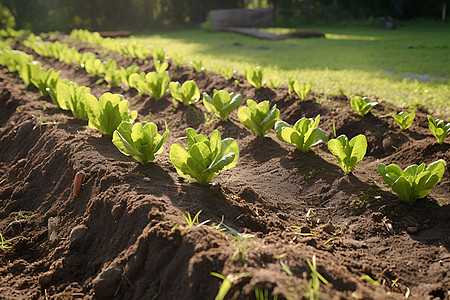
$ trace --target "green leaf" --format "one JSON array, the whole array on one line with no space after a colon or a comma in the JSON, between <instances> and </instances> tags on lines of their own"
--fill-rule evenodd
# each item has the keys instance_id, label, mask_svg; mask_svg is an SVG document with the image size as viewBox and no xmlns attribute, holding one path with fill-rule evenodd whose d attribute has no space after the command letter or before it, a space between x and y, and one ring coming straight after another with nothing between
<instances>
[{"instance_id":1,"label":"green leaf","mask_svg":"<svg viewBox=\"0 0 450 300\"><path fill-rule=\"evenodd\" d=\"M366 153L367 147L367 140L365 136L360 134L349 141L345 135L340 136L335 139L331 139L328 143L328 148L332 154L336 156L339 164L345 173L350 173L354 168L358 162L362 160Z\"/></svg>"},{"instance_id":2,"label":"green leaf","mask_svg":"<svg viewBox=\"0 0 450 300\"><path fill-rule=\"evenodd\" d=\"M169 86L169 90L173 98L181 102L186 106L187 106L199 100L200 98L200 92L196 82L191 80L192 81L187 81L182 84L182 85L178 82L170 82Z\"/></svg>"},{"instance_id":3,"label":"green leaf","mask_svg":"<svg viewBox=\"0 0 450 300\"><path fill-rule=\"evenodd\" d=\"M254 87L257 89L261 88L262 87L264 83L263 78L263 72L259 66L253 69L248 69L246 72L247 81Z\"/></svg>"},{"instance_id":4,"label":"green leaf","mask_svg":"<svg viewBox=\"0 0 450 300\"><path fill-rule=\"evenodd\" d=\"M239 153L239 149L236 141L230 138L222 140L219 130L214 130L209 141L204 135L198 134L193 128L188 128L186 131L188 142L188 150L176 144L171 147L170 152L170 158L179 175L188 178L192 178L201 184L207 184L212 180L222 171L233 167L237 164Z\"/></svg>"},{"instance_id":5,"label":"green leaf","mask_svg":"<svg viewBox=\"0 0 450 300\"><path fill-rule=\"evenodd\" d=\"M350 100L351 107L362 117L369 112L372 108L378 104L378 102L372 102L370 98L368 97L364 97L356 96Z\"/></svg>"},{"instance_id":6,"label":"green leaf","mask_svg":"<svg viewBox=\"0 0 450 300\"><path fill-rule=\"evenodd\" d=\"M416 199L416 197L414 197L414 189L407 179L404 177L399 177L392 185L393 190L398 196L401 200L410 204L414 204Z\"/></svg>"},{"instance_id":7,"label":"green leaf","mask_svg":"<svg viewBox=\"0 0 450 300\"><path fill-rule=\"evenodd\" d=\"M310 82L306 83L294 82L293 87L293 91L298 95L301 100L305 100L309 95L311 91L311 87L312 85Z\"/></svg>"},{"instance_id":8,"label":"green leaf","mask_svg":"<svg viewBox=\"0 0 450 300\"><path fill-rule=\"evenodd\" d=\"M261 138L268 134L275 124L275 122L279 120L280 111L276 108L276 104L270 110L270 105L268 101L264 101L257 104L254 100L248 99L247 102L247 107L241 107L238 112L238 117L241 123L254 134L259 135Z\"/></svg>"}]
</instances>

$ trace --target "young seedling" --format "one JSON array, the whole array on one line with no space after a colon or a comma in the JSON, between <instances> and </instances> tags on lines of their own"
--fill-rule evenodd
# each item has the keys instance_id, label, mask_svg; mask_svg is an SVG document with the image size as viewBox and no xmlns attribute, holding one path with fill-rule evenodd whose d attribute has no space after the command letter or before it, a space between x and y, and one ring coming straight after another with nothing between
<instances>
[{"instance_id":1,"label":"young seedling","mask_svg":"<svg viewBox=\"0 0 450 300\"><path fill-rule=\"evenodd\" d=\"M269 78L266 83L268 87L274 89L278 88L281 84L281 79L277 76L272 76L274 77Z\"/></svg>"},{"instance_id":2,"label":"young seedling","mask_svg":"<svg viewBox=\"0 0 450 300\"><path fill-rule=\"evenodd\" d=\"M412 124L415 117L415 112L409 113L405 111L403 111L399 113L393 116L393 117L395 121L402 131L404 131L408 129Z\"/></svg>"},{"instance_id":3,"label":"young seedling","mask_svg":"<svg viewBox=\"0 0 450 300\"><path fill-rule=\"evenodd\" d=\"M258 66L255 68L246 70L246 76L247 80L251 85L257 89L262 88L264 81L263 79L264 75L262 69Z\"/></svg>"},{"instance_id":4,"label":"young seedling","mask_svg":"<svg viewBox=\"0 0 450 300\"><path fill-rule=\"evenodd\" d=\"M275 129L279 137L281 136L280 140L291 144L297 147L301 151L305 153L312 147L320 143L328 141L328 137L327 133L323 130L317 127L320 121L320 115L317 115L315 119L309 118L302 118L296 122L292 128L290 126L286 126L287 123L283 121L277 121L275 124Z\"/></svg>"},{"instance_id":5,"label":"young seedling","mask_svg":"<svg viewBox=\"0 0 450 300\"><path fill-rule=\"evenodd\" d=\"M179 68L181 65L182 60L182 56L178 54L174 53L170 56L170 57L172 61L172 62L176 68Z\"/></svg>"},{"instance_id":6,"label":"young seedling","mask_svg":"<svg viewBox=\"0 0 450 300\"><path fill-rule=\"evenodd\" d=\"M232 68L234 67L222 67L220 68L219 69L219 73L227 79L230 80L233 76L236 71Z\"/></svg>"},{"instance_id":7,"label":"young seedling","mask_svg":"<svg viewBox=\"0 0 450 300\"><path fill-rule=\"evenodd\" d=\"M109 87L118 87L122 77L122 72L119 70L116 69L112 70L105 70L104 76L104 80L107 82Z\"/></svg>"},{"instance_id":8,"label":"young seedling","mask_svg":"<svg viewBox=\"0 0 450 300\"><path fill-rule=\"evenodd\" d=\"M242 98L241 94L235 94L232 92L230 93L224 90L216 91L218 90L214 89L212 98L205 92L203 95L203 103L206 109L212 112L216 115L223 121L227 120L231 112L238 108L242 102Z\"/></svg>"},{"instance_id":9,"label":"young seedling","mask_svg":"<svg viewBox=\"0 0 450 300\"><path fill-rule=\"evenodd\" d=\"M433 117L429 115L427 116L429 123L429 129L433 135L437 138L439 144L443 144L444 139L448 136L450 135L450 123L444 124L446 123L442 120L438 119L433 119Z\"/></svg>"},{"instance_id":10,"label":"young seedling","mask_svg":"<svg viewBox=\"0 0 450 300\"><path fill-rule=\"evenodd\" d=\"M206 69L203 66L203 62L201 61L190 61L190 63L194 69L195 72L200 73L204 71Z\"/></svg>"},{"instance_id":11,"label":"young seedling","mask_svg":"<svg viewBox=\"0 0 450 300\"><path fill-rule=\"evenodd\" d=\"M9 246L3 238L2 234L0 232L0 249L5 249L9 248Z\"/></svg>"},{"instance_id":12,"label":"young seedling","mask_svg":"<svg viewBox=\"0 0 450 300\"><path fill-rule=\"evenodd\" d=\"M168 62L162 62L158 60L154 62L156 72L159 74L165 72L167 69L169 65Z\"/></svg>"},{"instance_id":13,"label":"young seedling","mask_svg":"<svg viewBox=\"0 0 450 300\"><path fill-rule=\"evenodd\" d=\"M58 82L61 71L55 72L51 67L47 72L44 68L40 67L38 68L34 68L32 72L31 71L31 76L30 80L33 85L40 90L42 96L49 96L49 91L55 89Z\"/></svg>"},{"instance_id":14,"label":"young seedling","mask_svg":"<svg viewBox=\"0 0 450 300\"><path fill-rule=\"evenodd\" d=\"M274 126L275 122L279 120L280 111L277 109L275 104L271 109L269 102L265 101L257 103L253 100L249 99L247 101L247 106L241 107L238 112L238 117L241 123L254 134L264 138L271 130Z\"/></svg>"},{"instance_id":15,"label":"young seedling","mask_svg":"<svg viewBox=\"0 0 450 300\"><path fill-rule=\"evenodd\" d=\"M183 83L182 85L178 82L170 82L169 85L169 90L171 94L174 99L179 101L185 105L186 106L198 101L200 98L200 92L198 87L195 81L191 80Z\"/></svg>"},{"instance_id":16,"label":"young seedling","mask_svg":"<svg viewBox=\"0 0 450 300\"><path fill-rule=\"evenodd\" d=\"M231 138L221 140L221 136L219 130L214 130L209 140L204 135L198 134L193 128L188 128L186 131L188 142L188 150L177 144L173 144L170 149L170 158L179 175L183 177L195 179L198 183L204 185L210 182L221 172L225 170L236 166L239 155L239 148L237 142Z\"/></svg>"},{"instance_id":17,"label":"young seedling","mask_svg":"<svg viewBox=\"0 0 450 300\"><path fill-rule=\"evenodd\" d=\"M370 101L372 100L368 97L364 97L356 96L357 97L353 97L350 101L351 107L362 117L368 113L372 108L378 104L378 102Z\"/></svg>"},{"instance_id":18,"label":"young seedling","mask_svg":"<svg viewBox=\"0 0 450 300\"><path fill-rule=\"evenodd\" d=\"M269 295L269 290L267 289L263 290L261 289L255 288L255 299L258 300L270 300ZM278 295L273 295L273 296L272 300L278 300Z\"/></svg>"},{"instance_id":19,"label":"young seedling","mask_svg":"<svg viewBox=\"0 0 450 300\"><path fill-rule=\"evenodd\" d=\"M190 228L196 223L198 223L198 219L200 214L202 211L203 210L199 210L196 215L192 218L189 212L187 212L183 214L183 218L184 218L189 229Z\"/></svg>"},{"instance_id":20,"label":"young seedling","mask_svg":"<svg viewBox=\"0 0 450 300\"><path fill-rule=\"evenodd\" d=\"M151 50L151 54L152 56L154 61L158 61L162 62L165 60L166 50L163 48L158 46L154 46Z\"/></svg>"},{"instance_id":21,"label":"young seedling","mask_svg":"<svg viewBox=\"0 0 450 300\"><path fill-rule=\"evenodd\" d=\"M367 138L361 134L356 136L349 141L346 135L341 135L335 139L329 140L328 144L328 148L331 153L337 157L338 163L339 165L346 174L350 174L358 162L362 160L366 153L367 149Z\"/></svg>"},{"instance_id":22,"label":"young seedling","mask_svg":"<svg viewBox=\"0 0 450 300\"><path fill-rule=\"evenodd\" d=\"M82 86L80 88L77 83L72 82L66 83L61 81L57 83L56 92L56 96L59 107L64 110L70 110L75 118L84 120L88 120L87 103L87 98L92 98L91 101L93 102L98 100L94 96L90 94L90 88Z\"/></svg>"},{"instance_id":23,"label":"young seedling","mask_svg":"<svg viewBox=\"0 0 450 300\"><path fill-rule=\"evenodd\" d=\"M301 100L305 100L309 95L311 91L311 87L312 85L310 82L306 83L295 82L293 85L293 89L297 95L298 95Z\"/></svg>"},{"instance_id":24,"label":"young seedling","mask_svg":"<svg viewBox=\"0 0 450 300\"><path fill-rule=\"evenodd\" d=\"M222 283L220 287L217 296L216 294L215 300L224 300L228 292L231 288L233 283L234 282L240 279L240 278L248 276L248 273L234 274L230 274L226 276L226 277L221 274L214 272L210 272L210 275L214 276L222 280Z\"/></svg>"},{"instance_id":25,"label":"young seedling","mask_svg":"<svg viewBox=\"0 0 450 300\"><path fill-rule=\"evenodd\" d=\"M158 134L158 130L157 125L152 122L147 122L137 123L133 125L129 122L122 122L114 132L112 141L115 146L125 155L133 157L143 165L146 165L149 161L153 161L156 155L162 153L164 148L163 145L169 134L166 123L166 129L163 135Z\"/></svg>"},{"instance_id":26,"label":"young seedling","mask_svg":"<svg viewBox=\"0 0 450 300\"><path fill-rule=\"evenodd\" d=\"M94 97L86 97L87 109L89 121L88 126L92 128L95 128L105 135L112 135L121 122L125 121L132 122L137 118L137 111L129 111L129 101L124 99L122 95L118 94L104 93L98 100Z\"/></svg>"},{"instance_id":27,"label":"young seedling","mask_svg":"<svg viewBox=\"0 0 450 300\"><path fill-rule=\"evenodd\" d=\"M124 67L121 67L120 70L121 81L127 86L131 86L130 80L130 76L133 74L139 74L139 67L134 65L125 69Z\"/></svg>"},{"instance_id":28,"label":"young seedling","mask_svg":"<svg viewBox=\"0 0 450 300\"><path fill-rule=\"evenodd\" d=\"M378 164L378 170L380 174L385 181L399 197L403 201L412 205L417 199L426 197L434 186L440 181L445 171L446 162L441 159L430 164L427 168L425 163L418 165L414 164L403 170L396 164L391 164L387 166L384 164Z\"/></svg>"},{"instance_id":29,"label":"young seedling","mask_svg":"<svg viewBox=\"0 0 450 300\"><path fill-rule=\"evenodd\" d=\"M312 259L312 264L308 259L307 261L308 265L311 270L310 274L311 278L308 283L307 287L302 289L304 290L303 295L304 298L314 300L318 300L321 298L321 294L319 291L320 285L320 281L326 285L330 283L317 271L316 266L316 256L314 255Z\"/></svg>"},{"instance_id":30,"label":"young seedling","mask_svg":"<svg viewBox=\"0 0 450 300\"><path fill-rule=\"evenodd\" d=\"M152 96L155 100L158 100L162 98L167 90L170 79L170 78L167 72L159 73L154 72L150 72L145 76L145 80L144 82L140 82L140 84L143 84L145 88L144 88L146 92Z\"/></svg>"},{"instance_id":31,"label":"young seedling","mask_svg":"<svg viewBox=\"0 0 450 300\"><path fill-rule=\"evenodd\" d=\"M294 93L294 85L296 81L294 78L289 78L288 81L288 92L290 95L293 91Z\"/></svg>"}]
</instances>

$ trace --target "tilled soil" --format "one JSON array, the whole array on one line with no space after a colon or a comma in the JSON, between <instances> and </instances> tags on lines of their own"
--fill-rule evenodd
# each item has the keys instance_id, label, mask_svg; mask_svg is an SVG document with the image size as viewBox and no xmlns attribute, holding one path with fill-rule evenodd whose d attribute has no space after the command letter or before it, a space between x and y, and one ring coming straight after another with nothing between
<instances>
[{"instance_id":1,"label":"tilled soil","mask_svg":"<svg viewBox=\"0 0 450 300\"><path fill-rule=\"evenodd\" d=\"M187 67L169 69L171 81L195 80L202 92L224 89L243 94L243 99L268 100L281 110L281 119L293 124L300 118L321 115L321 127L333 138L333 123L338 135L345 134L349 137L362 133L368 137L368 153L351 175L344 174L324 144L305 154L278 140L274 131L265 138L254 136L239 123L236 110L226 122L219 120L206 111L201 101L187 107L174 104L169 94L157 102L149 96L138 97L136 91L124 87L109 89L105 83L96 86L97 78L74 66L39 56L17 42L16 48L31 54L47 68L62 70L62 77L90 87L97 98L106 91L123 94L139 114L138 121L154 121L161 130L167 122L170 133L163 153L146 166L120 153L110 140L67 112L59 110L36 90L26 88L17 75L2 68L0 74L0 231L9 247L0 250L0 299L215 299L222 281L209 273L216 272L229 277L233 283L226 299L256 299L255 291L267 291L271 299L275 294L280 299L301 299L311 276L307 261L316 257L317 270L330 284L320 286L321 298L329 299L449 299L450 279L450 166L441 181L426 198L418 200L414 206L401 202L383 181L377 171L377 163L397 163L400 167L443 159L450 164L449 139L439 146L429 131L425 112L417 111L414 125L403 133L389 116L401 110L382 102L362 119L351 108L347 97L312 94L305 102L283 89L254 89L242 77L239 84L212 73L196 73ZM169 159L168 150L174 142L186 146L185 131L189 126L208 136L217 128L224 137L235 137L240 147L239 165L218 175L210 185L202 186L179 177ZM113 57L120 66L139 65L142 71L153 71L153 63L124 57L84 43L71 41L81 51L91 51L103 58ZM87 175L79 196L75 198L72 192L74 176L78 171ZM199 221L204 224L187 227L182 215L186 211L194 215L201 210ZM231 228L244 235L239 238L214 227L219 224L222 229ZM377 281L378 285L361 278L364 274Z\"/></svg>"}]
</instances>

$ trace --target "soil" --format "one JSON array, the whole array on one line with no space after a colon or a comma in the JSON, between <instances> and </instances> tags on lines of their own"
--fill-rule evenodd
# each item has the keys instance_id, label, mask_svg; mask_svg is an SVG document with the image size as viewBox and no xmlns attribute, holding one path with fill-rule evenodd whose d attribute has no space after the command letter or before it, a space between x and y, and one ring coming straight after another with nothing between
<instances>
[{"instance_id":1,"label":"soil","mask_svg":"<svg viewBox=\"0 0 450 300\"><path fill-rule=\"evenodd\" d=\"M449 139L439 146L429 131L425 112L419 111L411 128L403 133L389 116L401 110L382 102L362 119L352 110L345 95L332 96L312 93L306 101L301 101L286 88L254 90L243 78L228 80L214 73L196 73L189 67L168 69L172 81L196 80L202 93L223 89L243 94L243 99L268 100L281 110L281 119L293 124L302 117L321 115L321 127L333 138L333 123L338 135L346 134L349 138L361 133L367 135L369 148L366 156L349 176L343 173L325 145L317 146L305 154L278 140L274 131L265 138L256 137L240 124L236 110L225 123L210 114L199 101L187 108L174 104L169 94L157 102L149 96L138 97L136 91L123 87L110 89L106 84L94 84L99 78L87 74L77 67L34 55L46 67L62 70L61 76L90 87L96 97L107 91L123 94L139 113L138 121L154 121L161 130L167 122L170 133L163 153L146 166L120 153L107 137L87 127L87 123L73 118L70 113L58 109L35 89L26 88L17 75L2 68L0 75L0 231L8 247L0 250L0 299L215 299L222 281L210 272L228 275L233 283L226 299L256 299L255 291L267 292L270 300L275 294L280 299L301 299L310 278L311 270L307 262L316 259L317 270L330 284L319 284L322 299L449 299L450 279L450 167L428 196L411 205L401 202L383 181L377 171L377 163L396 163L403 168L414 163L430 163L440 158L450 163ZM185 131L189 126L208 136L217 128L224 137L235 137L241 150L237 167L219 174L210 185L202 186L185 180L177 174L169 159L168 150L174 142L186 146ZM91 51L103 58L112 57L122 66L139 65L142 71L153 71L153 62L125 57L84 43L71 41L82 52ZM73 196L73 182L77 172L83 172L86 177L78 197ZM198 224L188 228L183 217L184 211L194 215L201 210ZM215 228L219 223L221 228L240 232L240 238ZM17 42L15 48L33 54L31 50ZM361 279L369 275L377 284Z\"/></svg>"}]
</instances>

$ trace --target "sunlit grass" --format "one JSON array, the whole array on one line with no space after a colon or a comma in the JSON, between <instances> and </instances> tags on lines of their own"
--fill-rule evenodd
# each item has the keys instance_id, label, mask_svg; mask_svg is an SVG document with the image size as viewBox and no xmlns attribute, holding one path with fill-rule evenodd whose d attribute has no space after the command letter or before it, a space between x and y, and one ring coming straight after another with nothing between
<instances>
[{"instance_id":1,"label":"sunlit grass","mask_svg":"<svg viewBox=\"0 0 450 300\"><path fill-rule=\"evenodd\" d=\"M328 38L291 39L272 41L258 39L233 33L220 32L216 33L197 29L168 32L153 34L138 35L136 39L147 44L160 45L167 49L169 57L172 53L179 53L183 58L184 63L194 60L201 60L206 70L218 70L224 67L232 67L242 74L246 68L260 66L265 70L266 78L278 75L286 86L288 78L294 78L300 81L311 81L313 92L335 94L345 93L349 96L360 94L366 96L376 96L381 101L392 103L398 106L411 109L419 105L430 109L436 116L450 118L450 92L449 88L450 60L449 52L450 46L450 26L436 24L423 26L405 26L392 31L365 27L351 28L309 28L325 32Z\"/></svg>"}]
</instances>

